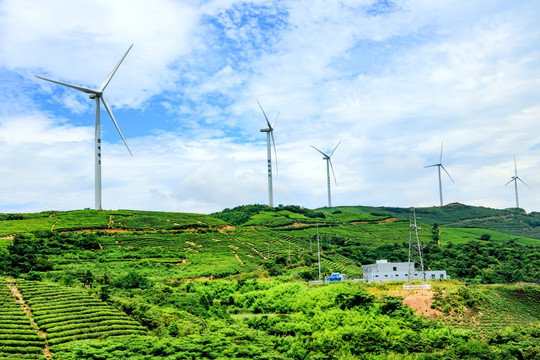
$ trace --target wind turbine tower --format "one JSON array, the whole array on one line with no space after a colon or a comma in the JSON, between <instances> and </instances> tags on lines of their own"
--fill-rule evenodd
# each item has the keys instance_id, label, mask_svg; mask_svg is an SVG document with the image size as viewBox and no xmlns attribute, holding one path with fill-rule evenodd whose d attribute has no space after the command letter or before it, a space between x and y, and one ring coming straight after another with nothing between
<instances>
[{"instance_id":1,"label":"wind turbine tower","mask_svg":"<svg viewBox=\"0 0 540 360\"><path fill-rule=\"evenodd\" d=\"M274 151L276 160L276 173L278 172L277 161L277 155L273 133L275 124L279 115L279 111L272 125L270 123L260 103L257 101L262 111L268 126L268 128L260 129L260 132L265 132L267 135L267 156L268 178L268 186L269 206L273 207L273 196L272 173L271 149L270 138L274 147Z\"/></svg>"},{"instance_id":2,"label":"wind turbine tower","mask_svg":"<svg viewBox=\"0 0 540 360\"><path fill-rule=\"evenodd\" d=\"M331 168L335 183L337 186L337 181L335 175L333 167L331 160L331 158L338 146L340 145L341 141L340 141L329 155L325 153L311 145L314 149L323 155L323 160L326 160L327 174L327 181L328 203L328 208L332 207L331 200L331 187L330 170Z\"/></svg>"},{"instance_id":3,"label":"wind turbine tower","mask_svg":"<svg viewBox=\"0 0 540 360\"><path fill-rule=\"evenodd\" d=\"M438 170L439 187L440 199L440 205L442 208L443 204L442 185L441 172L441 168L444 170L452 182L455 183L454 181L448 172L444 167L442 163L443 144L441 141L441 146L440 159L439 163L426 166L423 168L433 167L437 166Z\"/></svg>"},{"instance_id":4,"label":"wind turbine tower","mask_svg":"<svg viewBox=\"0 0 540 360\"><path fill-rule=\"evenodd\" d=\"M111 109L103 97L103 92L119 67L133 46L132 44L106 78L98 90L78 86L42 77L36 75L37 78L65 86L69 87L88 94L90 99L95 99L95 210L102 210L101 181L101 142L100 119L100 102L102 102L113 122L125 145L131 156L132 154L112 113Z\"/></svg>"},{"instance_id":5,"label":"wind turbine tower","mask_svg":"<svg viewBox=\"0 0 540 360\"><path fill-rule=\"evenodd\" d=\"M530 189L531 189L524 181L520 179L517 173L517 165L515 156L514 154L515 173L515 174L509 182L505 184L505 186L514 181L515 192L516 202L516 208L519 208L518 189L517 184L517 180L521 181L522 183Z\"/></svg>"}]
</instances>

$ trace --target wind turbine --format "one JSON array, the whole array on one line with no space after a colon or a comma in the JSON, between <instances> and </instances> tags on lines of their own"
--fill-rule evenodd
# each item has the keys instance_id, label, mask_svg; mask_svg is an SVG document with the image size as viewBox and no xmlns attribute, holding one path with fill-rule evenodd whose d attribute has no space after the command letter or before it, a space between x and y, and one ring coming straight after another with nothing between
<instances>
[{"instance_id":1,"label":"wind turbine","mask_svg":"<svg viewBox=\"0 0 540 360\"><path fill-rule=\"evenodd\" d=\"M101 142L100 119L100 101L102 102L111 118L127 149L132 157L132 154L126 142L108 104L103 97L103 92L119 67L133 46L133 43L125 53L104 81L98 90L82 87L53 80L36 75L37 78L65 86L69 87L88 94L90 99L95 99L95 210L102 210L101 191Z\"/></svg>"},{"instance_id":2,"label":"wind turbine","mask_svg":"<svg viewBox=\"0 0 540 360\"><path fill-rule=\"evenodd\" d=\"M442 161L443 143L441 141L441 146L440 159L439 163L431 165L426 166L423 168L433 167L437 166L438 168L439 189L440 195L440 205L442 208L443 204L442 186L441 173L441 168L444 170L453 183L455 183L454 181L448 172L444 167L442 163Z\"/></svg>"},{"instance_id":3,"label":"wind turbine","mask_svg":"<svg viewBox=\"0 0 540 360\"><path fill-rule=\"evenodd\" d=\"M330 175L330 168L332 169L332 173L334 177L335 183L337 186L337 182L334 171L333 166L331 161L331 157L341 142L340 140L332 152L328 155L320 150L311 145L314 149L323 155L323 160L326 160L327 173L327 177L328 199L328 208L332 207L331 202L331 191L330 184L331 186Z\"/></svg>"},{"instance_id":4,"label":"wind turbine","mask_svg":"<svg viewBox=\"0 0 540 360\"><path fill-rule=\"evenodd\" d=\"M514 156L515 170L515 174L509 182L505 184L505 186L514 181L515 189L516 204L516 208L519 208L518 191L517 184L517 180L521 181L522 183L530 189L531 189L524 181L520 179L517 173L517 165L515 155Z\"/></svg>"},{"instance_id":5,"label":"wind turbine","mask_svg":"<svg viewBox=\"0 0 540 360\"><path fill-rule=\"evenodd\" d=\"M267 135L267 153L268 175L268 186L269 206L273 207L273 198L272 175L271 150L270 137L274 146L274 150L276 161L276 174L278 170L277 165L277 155L273 133L275 124L279 115L279 111L272 125L270 123L259 101L257 101L262 111L267 123L268 128L260 129L260 132L265 132Z\"/></svg>"}]
</instances>

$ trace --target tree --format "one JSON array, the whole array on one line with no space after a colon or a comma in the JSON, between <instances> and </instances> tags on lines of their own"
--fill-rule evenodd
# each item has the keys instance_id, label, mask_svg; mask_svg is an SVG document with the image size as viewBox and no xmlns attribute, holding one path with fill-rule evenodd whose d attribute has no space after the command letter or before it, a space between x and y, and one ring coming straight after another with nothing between
<instances>
[{"instance_id":1,"label":"tree","mask_svg":"<svg viewBox=\"0 0 540 360\"><path fill-rule=\"evenodd\" d=\"M440 233L439 225L436 223L434 223L432 227L432 239L435 241L439 242L440 238Z\"/></svg>"}]
</instances>

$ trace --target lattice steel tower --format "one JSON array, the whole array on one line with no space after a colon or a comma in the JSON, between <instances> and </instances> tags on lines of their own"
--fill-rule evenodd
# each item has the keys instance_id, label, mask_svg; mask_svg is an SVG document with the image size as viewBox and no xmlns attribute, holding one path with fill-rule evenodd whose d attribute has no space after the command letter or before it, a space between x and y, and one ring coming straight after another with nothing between
<instances>
[{"instance_id":1,"label":"lattice steel tower","mask_svg":"<svg viewBox=\"0 0 540 360\"><path fill-rule=\"evenodd\" d=\"M421 273L422 285L426 286L426 278L423 259L422 251L424 247L420 242L418 234L418 228L416 222L415 208L411 206L410 221L409 251L409 257L408 286L411 286L413 277L413 273L415 270L415 264L419 264Z\"/></svg>"}]
</instances>

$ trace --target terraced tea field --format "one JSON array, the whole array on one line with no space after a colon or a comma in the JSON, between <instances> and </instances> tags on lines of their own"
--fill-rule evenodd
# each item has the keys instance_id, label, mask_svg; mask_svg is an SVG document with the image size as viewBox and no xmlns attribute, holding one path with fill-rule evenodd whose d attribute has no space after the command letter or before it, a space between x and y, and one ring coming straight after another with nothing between
<instances>
[{"instance_id":1,"label":"terraced tea field","mask_svg":"<svg viewBox=\"0 0 540 360\"><path fill-rule=\"evenodd\" d=\"M39 336L36 328L33 327L22 306L16 300L4 279L0 279L0 360L14 359L44 359L43 353L45 346L45 339Z\"/></svg>"},{"instance_id":2,"label":"terraced tea field","mask_svg":"<svg viewBox=\"0 0 540 360\"><path fill-rule=\"evenodd\" d=\"M147 330L130 317L98 299L92 297L80 290L47 283L21 280L9 282L21 296L18 301L3 279L0 288L0 306L2 310L0 314L0 359L44 359L44 354L50 354L49 347L54 352L55 346L74 341L81 340L133 335L147 335ZM21 304L23 300L28 309L28 315Z\"/></svg>"},{"instance_id":3,"label":"terraced tea field","mask_svg":"<svg viewBox=\"0 0 540 360\"><path fill-rule=\"evenodd\" d=\"M18 288L31 310L36 323L41 330L45 332L48 342L54 350L54 345L72 341L126 335L141 335L146 333L145 329L138 323L111 306L74 288L68 288L51 284L38 282L18 280Z\"/></svg>"},{"instance_id":4,"label":"terraced tea field","mask_svg":"<svg viewBox=\"0 0 540 360\"><path fill-rule=\"evenodd\" d=\"M500 332L506 328L514 325L525 326L537 326L540 318L540 292L537 286L530 285L530 286L510 288L511 287L499 286L491 287L491 291L485 293L488 295L488 304L480 310L482 314L477 317L478 322L481 329L487 332Z\"/></svg>"}]
</instances>

